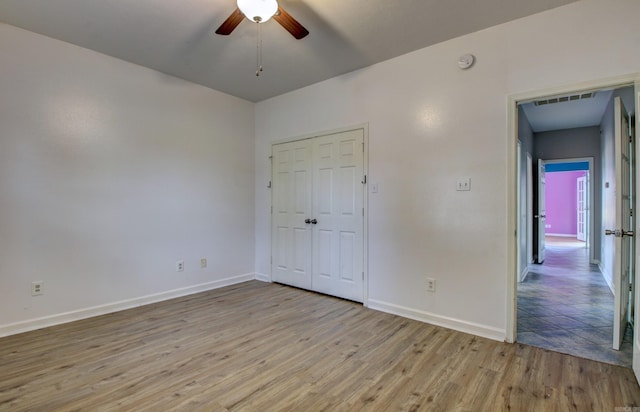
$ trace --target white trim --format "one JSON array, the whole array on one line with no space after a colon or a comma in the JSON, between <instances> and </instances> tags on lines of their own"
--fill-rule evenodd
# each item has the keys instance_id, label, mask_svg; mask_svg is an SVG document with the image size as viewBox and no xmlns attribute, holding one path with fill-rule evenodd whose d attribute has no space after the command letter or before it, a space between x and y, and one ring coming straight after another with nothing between
<instances>
[{"instance_id":1,"label":"white trim","mask_svg":"<svg viewBox=\"0 0 640 412\"><path fill-rule=\"evenodd\" d=\"M528 274L529 272L529 268L527 264L523 270L519 277L519 282L523 282L525 281Z\"/></svg>"},{"instance_id":2,"label":"white trim","mask_svg":"<svg viewBox=\"0 0 640 412\"><path fill-rule=\"evenodd\" d=\"M368 133L369 128L368 123L362 123L349 126L323 131L314 132L301 135L296 137L292 137L280 139L275 140L271 142L271 148L275 145L297 141L305 140L314 138L346 132L363 129L365 133L365 144L369 142L367 141ZM274 152L271 149L271 154Z\"/></svg>"},{"instance_id":3,"label":"white trim","mask_svg":"<svg viewBox=\"0 0 640 412\"><path fill-rule=\"evenodd\" d=\"M455 330L461 332L483 337L501 342L505 340L505 330L485 325L460 320L406 307L372 299L368 300L368 308L376 310L438 326Z\"/></svg>"},{"instance_id":4,"label":"white trim","mask_svg":"<svg viewBox=\"0 0 640 412\"><path fill-rule=\"evenodd\" d=\"M506 136L507 160L507 217L506 221L507 257L507 269L506 332L507 342L515 342L516 338L517 305L516 301L517 280L516 233L516 220L517 216L516 203L516 179L517 175L516 164L518 133L518 115L517 104L550 96L579 91L596 90L614 87L621 87L635 85L635 93L638 93L638 88L640 84L640 73L631 73L609 78L593 80L570 85L562 85L545 89L511 94L507 96L507 132ZM640 242L636 242L636 256L640 257ZM636 224L640 218L640 213L636 218ZM635 132L640 135L638 127ZM636 97L639 102L640 97ZM640 311L640 306L636 306Z\"/></svg>"},{"instance_id":5,"label":"white trim","mask_svg":"<svg viewBox=\"0 0 640 412\"><path fill-rule=\"evenodd\" d=\"M272 283L271 276L267 274L257 273L255 275L255 280L256 280L268 283Z\"/></svg>"},{"instance_id":6,"label":"white trim","mask_svg":"<svg viewBox=\"0 0 640 412\"><path fill-rule=\"evenodd\" d=\"M606 273L605 269L602 265L601 262L597 262L598 267L601 274L601 275L607 284L613 295L615 296L615 291L613 283L613 276L612 274Z\"/></svg>"},{"instance_id":7,"label":"white trim","mask_svg":"<svg viewBox=\"0 0 640 412\"><path fill-rule=\"evenodd\" d=\"M186 287L163 292L96 306L62 313L42 317L14 323L4 325L0 325L0 337L12 335L61 324L120 311L154 303L180 297L202 292L249 281L256 279L256 274L252 273L248 273L201 284Z\"/></svg>"}]
</instances>

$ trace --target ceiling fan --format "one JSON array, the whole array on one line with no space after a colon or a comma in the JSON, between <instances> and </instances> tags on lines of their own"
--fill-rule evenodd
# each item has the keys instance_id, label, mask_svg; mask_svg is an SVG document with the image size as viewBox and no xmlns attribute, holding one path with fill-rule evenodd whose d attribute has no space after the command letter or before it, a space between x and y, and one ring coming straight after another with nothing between
<instances>
[{"instance_id":1,"label":"ceiling fan","mask_svg":"<svg viewBox=\"0 0 640 412\"><path fill-rule=\"evenodd\" d=\"M244 17L256 23L264 23L273 17L281 26L297 39L302 39L308 35L310 32L280 6L278 5L277 0L237 0L237 8L221 25L215 32L220 35L229 35L240 23Z\"/></svg>"}]
</instances>

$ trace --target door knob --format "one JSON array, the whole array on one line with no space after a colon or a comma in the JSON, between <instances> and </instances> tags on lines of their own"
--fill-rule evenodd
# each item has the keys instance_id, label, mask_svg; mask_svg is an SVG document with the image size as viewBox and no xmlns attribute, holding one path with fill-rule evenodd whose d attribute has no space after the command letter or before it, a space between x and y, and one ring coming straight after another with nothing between
<instances>
[{"instance_id":1,"label":"door knob","mask_svg":"<svg viewBox=\"0 0 640 412\"><path fill-rule=\"evenodd\" d=\"M307 224L310 224L311 222L312 221L308 218L303 221Z\"/></svg>"},{"instance_id":2,"label":"door knob","mask_svg":"<svg viewBox=\"0 0 640 412\"><path fill-rule=\"evenodd\" d=\"M318 223L317 218L316 220L315 218L311 220L310 223L314 224L314 225Z\"/></svg>"},{"instance_id":3,"label":"door knob","mask_svg":"<svg viewBox=\"0 0 640 412\"><path fill-rule=\"evenodd\" d=\"M634 235L634 231L624 231L623 229L622 234L624 236L633 237Z\"/></svg>"},{"instance_id":4,"label":"door knob","mask_svg":"<svg viewBox=\"0 0 640 412\"><path fill-rule=\"evenodd\" d=\"M623 232L620 230L605 230L605 235L613 235L616 237L621 237L623 236Z\"/></svg>"}]
</instances>

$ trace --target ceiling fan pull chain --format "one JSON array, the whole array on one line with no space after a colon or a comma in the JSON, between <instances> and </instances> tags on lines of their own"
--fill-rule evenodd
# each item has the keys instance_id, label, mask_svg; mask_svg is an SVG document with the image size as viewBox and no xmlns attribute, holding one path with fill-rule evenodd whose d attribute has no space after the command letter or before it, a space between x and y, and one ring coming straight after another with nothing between
<instances>
[{"instance_id":1,"label":"ceiling fan pull chain","mask_svg":"<svg viewBox=\"0 0 640 412\"><path fill-rule=\"evenodd\" d=\"M262 36L261 32L262 32L261 26L258 21L257 23L256 21L257 29L257 65L256 76L259 76L261 71L263 71L262 62Z\"/></svg>"}]
</instances>

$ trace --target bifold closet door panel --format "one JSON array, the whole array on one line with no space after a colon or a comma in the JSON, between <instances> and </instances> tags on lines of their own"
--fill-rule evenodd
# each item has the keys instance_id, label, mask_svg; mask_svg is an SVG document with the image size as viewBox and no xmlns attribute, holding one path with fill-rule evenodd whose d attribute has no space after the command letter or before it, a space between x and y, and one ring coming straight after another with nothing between
<instances>
[{"instance_id":1,"label":"bifold closet door panel","mask_svg":"<svg viewBox=\"0 0 640 412\"><path fill-rule=\"evenodd\" d=\"M310 139L274 145L272 156L273 173L272 196L272 281L312 290L311 263L311 225L304 222L311 216L312 208L312 171L311 167L312 157L312 145Z\"/></svg>"},{"instance_id":2,"label":"bifold closet door panel","mask_svg":"<svg viewBox=\"0 0 640 412\"><path fill-rule=\"evenodd\" d=\"M364 217L363 207L364 187L363 182L363 129L313 138L313 216L317 221L312 230L312 290L360 302L363 302Z\"/></svg>"}]
</instances>

